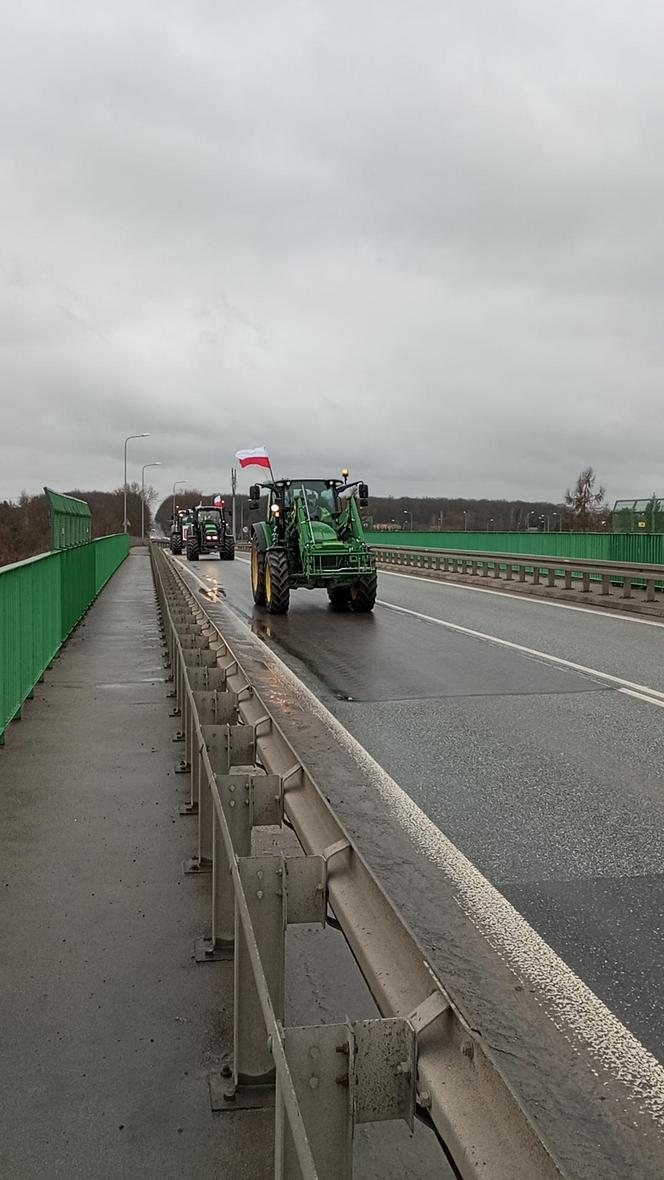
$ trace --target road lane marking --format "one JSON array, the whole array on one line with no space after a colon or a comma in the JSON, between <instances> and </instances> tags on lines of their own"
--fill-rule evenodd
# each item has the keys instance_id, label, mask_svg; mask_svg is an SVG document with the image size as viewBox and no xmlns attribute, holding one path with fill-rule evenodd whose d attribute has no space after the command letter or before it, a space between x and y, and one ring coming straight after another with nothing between
<instances>
[{"instance_id":1,"label":"road lane marking","mask_svg":"<svg viewBox=\"0 0 664 1180\"><path fill-rule=\"evenodd\" d=\"M664 708L664 700L660 700L651 695L644 695L643 693L627 688L622 687L618 689L619 692L633 697L637 699L646 701L651 704L659 707Z\"/></svg>"},{"instance_id":2,"label":"road lane marking","mask_svg":"<svg viewBox=\"0 0 664 1180\"><path fill-rule=\"evenodd\" d=\"M377 604L387 609L406 614L486 642L497 644L524 654L606 682L624 694L657 706L664 708L664 693L654 688L636 683L566 659L475 630L378 599ZM423 579L408 575L393 575L408 578L421 583ZM245 564L250 564L249 559L235 558ZM201 577L192 571L191 572L203 584ZM635 622L646 622L643 620L623 620ZM472 587L462 587L472 589L480 589ZM507 598L511 595L501 595Z\"/></svg>"},{"instance_id":3,"label":"road lane marking","mask_svg":"<svg viewBox=\"0 0 664 1180\"><path fill-rule=\"evenodd\" d=\"M597 617L617 620L622 622L631 623L660 628L664 628L664 621L642 618L614 612L595 606L591 602L587 606L555 601L549 599L497 590L493 588L454 582L446 579L431 578L410 574L401 573L380 567L379 574L414 581L421 585L432 584L502 597L515 601L521 601L534 606L544 606L586 614L591 613Z\"/></svg>"},{"instance_id":4,"label":"road lane marking","mask_svg":"<svg viewBox=\"0 0 664 1180\"><path fill-rule=\"evenodd\" d=\"M266 660L303 709L319 717L367 773L386 810L419 852L452 882L459 907L511 971L517 981L531 987L544 1012L573 1047L584 1046L598 1067L604 1069L621 1085L636 1110L664 1126L664 1068L587 985L542 938L508 900L447 837L347 729L264 641L252 635L252 639L263 646Z\"/></svg>"},{"instance_id":5,"label":"road lane marking","mask_svg":"<svg viewBox=\"0 0 664 1180\"><path fill-rule=\"evenodd\" d=\"M527 982L548 1017L573 1047L584 1046L596 1063L621 1084L634 1107L664 1126L664 1068L607 1006L530 925L524 917L435 824L275 652L256 636L251 637L265 648L265 658L286 687L291 689L304 710L318 716L368 773L387 811L417 849L453 883L459 907L521 983ZM199 583L205 585L201 576L190 570Z\"/></svg>"},{"instance_id":6,"label":"road lane marking","mask_svg":"<svg viewBox=\"0 0 664 1180\"><path fill-rule=\"evenodd\" d=\"M384 608L416 618L477 639L495 644L531 657L587 675L610 684L631 695L638 694L650 703L664 704L664 693L648 686L642 685L554 655L444 620L382 600L377 600L377 604Z\"/></svg>"}]
</instances>

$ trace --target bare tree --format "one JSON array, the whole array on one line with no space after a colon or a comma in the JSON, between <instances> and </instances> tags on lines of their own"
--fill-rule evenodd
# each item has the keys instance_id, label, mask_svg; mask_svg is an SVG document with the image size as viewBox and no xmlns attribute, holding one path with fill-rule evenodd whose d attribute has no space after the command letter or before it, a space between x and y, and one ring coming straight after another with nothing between
<instances>
[{"instance_id":1,"label":"bare tree","mask_svg":"<svg viewBox=\"0 0 664 1180\"><path fill-rule=\"evenodd\" d=\"M597 524L597 517L605 508L605 500L606 490L603 486L596 487L596 476L593 467L587 467L578 475L573 491L567 490L565 496L565 503L571 522L572 529L578 531L588 531L592 526Z\"/></svg>"}]
</instances>

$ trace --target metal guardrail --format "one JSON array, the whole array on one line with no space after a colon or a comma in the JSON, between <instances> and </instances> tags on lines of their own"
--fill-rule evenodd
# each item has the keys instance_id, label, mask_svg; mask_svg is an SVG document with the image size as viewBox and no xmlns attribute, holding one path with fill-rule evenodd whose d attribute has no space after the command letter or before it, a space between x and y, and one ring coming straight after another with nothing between
<instances>
[{"instance_id":1,"label":"metal guardrail","mask_svg":"<svg viewBox=\"0 0 664 1180\"><path fill-rule=\"evenodd\" d=\"M211 872L211 934L196 945L196 959L234 958L234 1038L232 1071L210 1078L211 1105L217 1110L275 1104L275 1177L279 1180L351 1180L354 1128L357 1123L420 1117L433 1128L462 1180L552 1180L561 1174L482 1042L468 1026L428 964L423 951L357 851L324 796L243 671L242 664L164 549L153 545L151 553L166 648L184 755L177 769L189 777L189 798L181 810L198 816L198 849L190 868ZM376 1019L307 1027L286 1027L284 996L286 926L290 923L330 924L341 930L382 1016ZM296 835L303 855L251 855L253 827L286 824Z\"/></svg>"},{"instance_id":2,"label":"metal guardrail","mask_svg":"<svg viewBox=\"0 0 664 1180\"><path fill-rule=\"evenodd\" d=\"M583 592L590 593L596 583L598 595L606 596L619 588L622 599L630 599L636 587L645 589L644 600L649 603L657 601L657 590L664 588L664 567L545 556L521 555L481 551L437 550L429 548L412 548L371 545L380 563L468 576L499 579L508 582L543 584L552 589L562 583L562 588L572 590L575 579Z\"/></svg>"}]
</instances>

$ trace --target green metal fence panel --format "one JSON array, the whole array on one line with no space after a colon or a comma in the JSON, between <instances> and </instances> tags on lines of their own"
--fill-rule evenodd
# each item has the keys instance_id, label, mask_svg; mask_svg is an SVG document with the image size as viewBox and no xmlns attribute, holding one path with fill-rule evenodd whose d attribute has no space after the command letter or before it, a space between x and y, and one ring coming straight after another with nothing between
<instances>
[{"instance_id":1,"label":"green metal fence panel","mask_svg":"<svg viewBox=\"0 0 664 1180\"><path fill-rule=\"evenodd\" d=\"M20 715L22 706L68 636L92 603L101 589L129 553L129 537L120 535L97 539L81 546L57 551L0 568L0 746L4 744L6 726Z\"/></svg>"},{"instance_id":2,"label":"green metal fence panel","mask_svg":"<svg viewBox=\"0 0 664 1180\"><path fill-rule=\"evenodd\" d=\"M128 554L129 550L129 537L125 534L119 534L97 539L95 543L95 594L98 594Z\"/></svg>"},{"instance_id":3,"label":"green metal fence panel","mask_svg":"<svg viewBox=\"0 0 664 1180\"><path fill-rule=\"evenodd\" d=\"M91 510L85 501L56 492L44 486L44 491L49 505L51 521L51 549L58 550L85 544L91 540Z\"/></svg>"},{"instance_id":4,"label":"green metal fence panel","mask_svg":"<svg viewBox=\"0 0 664 1180\"><path fill-rule=\"evenodd\" d=\"M538 555L544 557L556 556L592 560L664 565L664 534L568 533L551 532L543 533L473 532L413 532L369 531L365 534L368 544L394 547L425 548Z\"/></svg>"}]
</instances>

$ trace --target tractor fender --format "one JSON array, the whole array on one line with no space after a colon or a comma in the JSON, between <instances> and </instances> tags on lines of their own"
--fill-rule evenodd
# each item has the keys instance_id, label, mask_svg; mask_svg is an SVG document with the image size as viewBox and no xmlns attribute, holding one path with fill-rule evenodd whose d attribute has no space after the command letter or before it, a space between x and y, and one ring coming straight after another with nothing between
<instances>
[{"instance_id":1,"label":"tractor fender","mask_svg":"<svg viewBox=\"0 0 664 1180\"><path fill-rule=\"evenodd\" d=\"M271 547L272 543L271 531L265 522L258 522L252 526L252 539L255 539L258 550L262 552L266 552Z\"/></svg>"}]
</instances>

